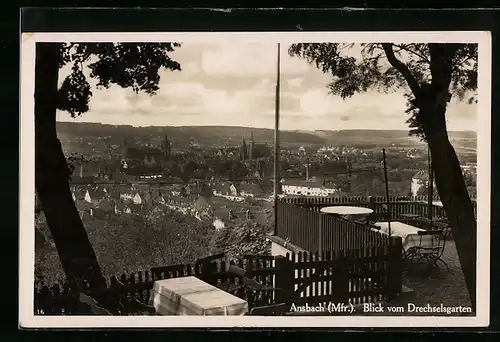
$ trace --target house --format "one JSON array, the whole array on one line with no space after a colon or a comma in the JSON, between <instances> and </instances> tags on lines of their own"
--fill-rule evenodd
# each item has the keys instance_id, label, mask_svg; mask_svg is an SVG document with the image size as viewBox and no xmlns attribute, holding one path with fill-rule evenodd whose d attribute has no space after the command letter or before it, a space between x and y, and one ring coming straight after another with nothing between
<instances>
[{"instance_id":1,"label":"house","mask_svg":"<svg viewBox=\"0 0 500 342\"><path fill-rule=\"evenodd\" d=\"M152 203L153 201L154 195L151 189L146 191L140 191L135 195L140 194L139 195L136 199L136 196L134 196L133 201L135 198L135 202L139 203L138 204L143 203ZM140 197L140 202L139 202L139 198Z\"/></svg>"},{"instance_id":2,"label":"house","mask_svg":"<svg viewBox=\"0 0 500 342\"><path fill-rule=\"evenodd\" d=\"M135 203L129 206L132 214L141 214L145 208L145 205L138 203L133 202Z\"/></svg>"},{"instance_id":3,"label":"house","mask_svg":"<svg viewBox=\"0 0 500 342\"><path fill-rule=\"evenodd\" d=\"M76 200L75 205L79 213L81 219L83 220L86 218L93 217L93 214L94 206L90 203L86 201L77 201Z\"/></svg>"},{"instance_id":4,"label":"house","mask_svg":"<svg viewBox=\"0 0 500 342\"><path fill-rule=\"evenodd\" d=\"M143 203L143 200L140 194L138 193L140 192L137 192L132 199L133 203L137 205L139 205Z\"/></svg>"},{"instance_id":5,"label":"house","mask_svg":"<svg viewBox=\"0 0 500 342\"><path fill-rule=\"evenodd\" d=\"M126 214L132 214L132 210L131 206L127 205L124 208L124 209L123 213Z\"/></svg>"},{"instance_id":6,"label":"house","mask_svg":"<svg viewBox=\"0 0 500 342\"><path fill-rule=\"evenodd\" d=\"M120 185L116 187L115 188L112 193L114 198L118 193L118 198L122 200L126 200L130 199L131 200L134 196L134 191L126 186Z\"/></svg>"},{"instance_id":7,"label":"house","mask_svg":"<svg viewBox=\"0 0 500 342\"><path fill-rule=\"evenodd\" d=\"M74 187L72 190L72 197L74 201L78 201L86 199L85 198L86 193L87 191L85 189L79 188Z\"/></svg>"},{"instance_id":8,"label":"house","mask_svg":"<svg viewBox=\"0 0 500 342\"><path fill-rule=\"evenodd\" d=\"M412 178L410 187L412 196L418 196L419 192L423 187L424 189L428 187L427 183L429 182L429 177L428 172L420 171L419 170Z\"/></svg>"},{"instance_id":9,"label":"house","mask_svg":"<svg viewBox=\"0 0 500 342\"><path fill-rule=\"evenodd\" d=\"M121 193L120 194L120 199L124 201L131 201L135 204L140 204L144 201L143 200L139 192L133 191L135 192L128 191L127 192Z\"/></svg>"},{"instance_id":10,"label":"house","mask_svg":"<svg viewBox=\"0 0 500 342\"><path fill-rule=\"evenodd\" d=\"M227 195L234 196L239 196L239 191L238 184L236 183L231 183L229 186L229 194Z\"/></svg>"},{"instance_id":11,"label":"house","mask_svg":"<svg viewBox=\"0 0 500 342\"><path fill-rule=\"evenodd\" d=\"M123 186L113 186L115 187L110 187L108 190L108 196L110 199L119 200L120 198L120 193L126 191L127 189Z\"/></svg>"},{"instance_id":12,"label":"house","mask_svg":"<svg viewBox=\"0 0 500 342\"><path fill-rule=\"evenodd\" d=\"M174 196L186 196L186 189L183 185L179 184L176 184L172 186L171 190L171 194Z\"/></svg>"},{"instance_id":13,"label":"house","mask_svg":"<svg viewBox=\"0 0 500 342\"><path fill-rule=\"evenodd\" d=\"M262 186L258 183L250 182L241 182L239 188L239 195L243 197L249 197L251 198L256 197L260 197L264 195L264 190Z\"/></svg>"},{"instance_id":14,"label":"house","mask_svg":"<svg viewBox=\"0 0 500 342\"><path fill-rule=\"evenodd\" d=\"M87 190L84 197L84 200L89 203L95 204L96 206L99 201L107 196L106 191L105 193L102 187L97 186L87 189Z\"/></svg>"},{"instance_id":15,"label":"house","mask_svg":"<svg viewBox=\"0 0 500 342\"><path fill-rule=\"evenodd\" d=\"M115 201L109 198L102 198L96 205L96 207L105 213L111 213L115 211Z\"/></svg>"},{"instance_id":16,"label":"house","mask_svg":"<svg viewBox=\"0 0 500 342\"><path fill-rule=\"evenodd\" d=\"M222 183L215 183L214 185L213 194L216 196L226 196L230 195L231 191L230 186L232 184L224 182Z\"/></svg>"},{"instance_id":17,"label":"house","mask_svg":"<svg viewBox=\"0 0 500 342\"><path fill-rule=\"evenodd\" d=\"M114 210L113 208L114 214L122 214L126 213L128 206L125 204L121 202L118 201L114 203Z\"/></svg>"},{"instance_id":18,"label":"house","mask_svg":"<svg viewBox=\"0 0 500 342\"><path fill-rule=\"evenodd\" d=\"M222 219L216 217L212 224L217 231L219 231L225 228L225 224Z\"/></svg>"},{"instance_id":19,"label":"house","mask_svg":"<svg viewBox=\"0 0 500 342\"><path fill-rule=\"evenodd\" d=\"M149 194L149 203L154 204L163 204L163 206L166 202L161 191L157 191L157 192L150 191Z\"/></svg>"},{"instance_id":20,"label":"house","mask_svg":"<svg viewBox=\"0 0 500 342\"><path fill-rule=\"evenodd\" d=\"M328 187L323 183L325 182L317 181L314 177L309 180L298 180L294 179L286 180L282 180L281 183L282 193L288 195L308 196L312 196L325 197L333 194L338 191L337 189Z\"/></svg>"},{"instance_id":21,"label":"house","mask_svg":"<svg viewBox=\"0 0 500 342\"><path fill-rule=\"evenodd\" d=\"M194 203L192 207L192 214L197 218L200 220L205 219L209 219L213 216L214 212L213 208L212 207L204 197L200 196Z\"/></svg>"}]
</instances>

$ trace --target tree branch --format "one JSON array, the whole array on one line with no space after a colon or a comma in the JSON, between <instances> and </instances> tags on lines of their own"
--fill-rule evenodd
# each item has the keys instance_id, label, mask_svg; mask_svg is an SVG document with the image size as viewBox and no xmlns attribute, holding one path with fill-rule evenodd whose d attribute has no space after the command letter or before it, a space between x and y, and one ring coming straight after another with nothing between
<instances>
[{"instance_id":1,"label":"tree branch","mask_svg":"<svg viewBox=\"0 0 500 342\"><path fill-rule=\"evenodd\" d=\"M456 52L458 48L458 44L453 44L431 43L429 46L429 51L430 55L431 65L430 69L432 78L432 84L448 89L450 83L452 78L453 69L452 65L453 57Z\"/></svg>"},{"instance_id":2,"label":"tree branch","mask_svg":"<svg viewBox=\"0 0 500 342\"><path fill-rule=\"evenodd\" d=\"M418 57L429 64L430 64L430 59L426 56L410 49L405 46L406 45L398 44L392 44L392 45L397 47L401 50L405 51Z\"/></svg>"},{"instance_id":3,"label":"tree branch","mask_svg":"<svg viewBox=\"0 0 500 342\"><path fill-rule=\"evenodd\" d=\"M392 66L402 74L414 95L418 95L419 91L420 91L420 87L417 81L407 66L398 59L396 57L393 50L393 43L382 43L382 46L389 62Z\"/></svg>"}]
</instances>

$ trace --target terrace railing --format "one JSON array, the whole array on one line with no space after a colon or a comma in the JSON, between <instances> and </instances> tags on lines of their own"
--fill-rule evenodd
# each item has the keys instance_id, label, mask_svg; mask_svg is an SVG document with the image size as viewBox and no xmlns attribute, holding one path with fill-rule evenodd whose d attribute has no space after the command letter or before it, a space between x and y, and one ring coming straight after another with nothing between
<instances>
[{"instance_id":1,"label":"terrace railing","mask_svg":"<svg viewBox=\"0 0 500 342\"><path fill-rule=\"evenodd\" d=\"M303 249L311 252L328 250L350 250L368 247L379 246L385 246L389 244L389 236L373 230L369 226L337 217L323 214L314 208L301 206L279 200L277 204L278 224L275 231L275 235Z\"/></svg>"},{"instance_id":2,"label":"terrace railing","mask_svg":"<svg viewBox=\"0 0 500 342\"><path fill-rule=\"evenodd\" d=\"M221 259L212 261L210 269L193 265L175 265L151 269L150 271L125 274L111 278L107 288L101 294L89 291L85 294L89 297L102 296L106 293L115 293L120 299L121 306L109 306L109 313L115 315L128 315L141 314L131 302L132 297L143 303L148 303L154 281L164 279L193 275L213 285L225 287L230 283L238 284L241 280L230 271L231 264L246 270L245 276L261 284L273 288L269 290L261 290L251 295L240 287L234 294L249 301L250 308L280 303L311 304L357 304L389 300L400 294L402 265L401 252L401 238L395 237L392 245L349 250L327 251L320 253L292 253L285 256L247 256L237 262L227 262ZM79 304L80 293L58 284L35 291L34 304L35 315L59 315L88 314L81 311ZM122 285L118 287L113 287L119 278Z\"/></svg>"},{"instance_id":3,"label":"terrace railing","mask_svg":"<svg viewBox=\"0 0 500 342\"><path fill-rule=\"evenodd\" d=\"M428 213L427 196L395 196L389 197L389 201L383 196L360 196L338 197L287 197L280 199L282 202L291 203L318 211L323 207L339 205L352 205L366 207L373 209L377 214L385 211L384 206L389 202L391 215L391 220L396 220L401 219L403 214L415 214L424 217L428 217ZM447 216L445 210L442 206L432 205L432 218L442 218ZM473 199L474 211L477 215L477 203ZM439 201L439 196L434 196L434 201Z\"/></svg>"}]
</instances>

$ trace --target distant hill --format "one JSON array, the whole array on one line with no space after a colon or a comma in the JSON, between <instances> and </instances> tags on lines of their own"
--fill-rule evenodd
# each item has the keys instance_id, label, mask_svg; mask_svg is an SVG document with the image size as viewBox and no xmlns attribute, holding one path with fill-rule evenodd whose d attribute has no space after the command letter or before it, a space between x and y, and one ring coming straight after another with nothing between
<instances>
[{"instance_id":1,"label":"distant hill","mask_svg":"<svg viewBox=\"0 0 500 342\"><path fill-rule=\"evenodd\" d=\"M407 130L368 130L342 130L336 131L320 130L314 131L315 134L324 139L327 143L332 144L359 145L359 144L374 145L381 145L379 146L394 144L396 145L419 146L423 145L419 138L415 137L409 135ZM476 145L477 133L472 131L452 131L448 133L451 143L457 148L469 148Z\"/></svg>"},{"instance_id":2,"label":"distant hill","mask_svg":"<svg viewBox=\"0 0 500 342\"><path fill-rule=\"evenodd\" d=\"M409 136L407 130L343 130L335 131L320 130L313 132L317 135L323 138L330 144L359 145L359 144L370 145L377 145L382 146L394 144L397 145L421 145L421 144L418 138Z\"/></svg>"},{"instance_id":3,"label":"distant hill","mask_svg":"<svg viewBox=\"0 0 500 342\"><path fill-rule=\"evenodd\" d=\"M274 129L269 129L233 126L201 126L159 127L155 126L145 127L135 127L127 125L112 125L96 123L57 122L57 126L58 134L66 138L77 137L110 137L111 142L121 143L125 137L143 140L153 140L162 139L166 133L174 145L183 145L192 142L196 142L200 144L220 144L235 145L240 144L243 138L249 140L252 132L256 143L262 143L273 144L274 140ZM324 144L324 139L312 133L290 132L281 132L280 138L283 144Z\"/></svg>"},{"instance_id":4,"label":"distant hill","mask_svg":"<svg viewBox=\"0 0 500 342\"><path fill-rule=\"evenodd\" d=\"M160 127L156 126L142 127L135 127L128 125L113 125L93 123L57 122L58 135L70 140L77 138L93 137L97 138L109 137L110 142L120 144L125 137L148 141L160 141L166 133L174 146L180 146L195 142L201 145L211 144L230 145L239 145L244 137L248 141L253 132L255 143L266 143L270 145L274 144L274 129L231 126L200 126ZM401 146L424 146L418 138L409 136L406 130L319 130L310 132L304 131L280 131L281 146L318 145L383 146L388 146L393 144ZM450 140L455 147L476 148L476 132L463 131L465 132L449 132Z\"/></svg>"}]
</instances>

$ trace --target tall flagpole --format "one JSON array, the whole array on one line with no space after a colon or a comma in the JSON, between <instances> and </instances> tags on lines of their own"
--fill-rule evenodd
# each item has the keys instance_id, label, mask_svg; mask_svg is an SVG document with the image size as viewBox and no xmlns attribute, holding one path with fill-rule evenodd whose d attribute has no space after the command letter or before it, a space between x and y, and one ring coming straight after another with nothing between
<instances>
[{"instance_id":1,"label":"tall flagpole","mask_svg":"<svg viewBox=\"0 0 500 342\"><path fill-rule=\"evenodd\" d=\"M280 191L280 169L279 165L280 151L279 128L279 120L280 98L280 43L278 43L277 60L277 78L275 100L275 118L274 141L274 205L274 226L275 234L277 234L278 226L278 195Z\"/></svg>"}]
</instances>

